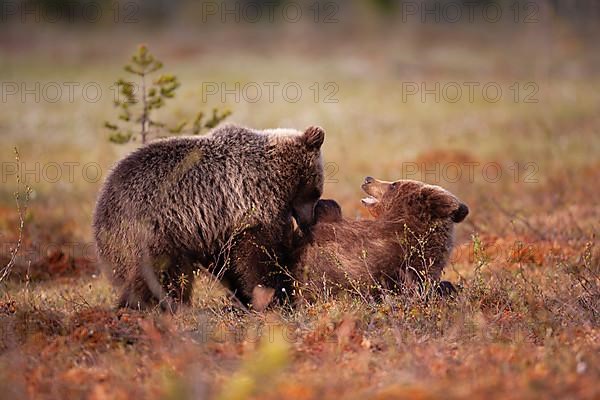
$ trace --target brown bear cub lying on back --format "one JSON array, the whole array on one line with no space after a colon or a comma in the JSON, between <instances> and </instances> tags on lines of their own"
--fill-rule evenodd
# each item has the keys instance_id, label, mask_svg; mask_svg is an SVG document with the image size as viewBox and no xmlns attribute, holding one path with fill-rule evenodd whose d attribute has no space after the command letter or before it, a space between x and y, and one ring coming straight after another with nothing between
<instances>
[{"instance_id":1,"label":"brown bear cub lying on back","mask_svg":"<svg viewBox=\"0 0 600 400\"><path fill-rule=\"evenodd\" d=\"M451 283L439 281L452 249L454 224L463 221L469 212L468 207L443 188L411 180L401 180L394 182L387 182L367 177L361 188L369 195L361 201L374 217L374 220L353 221L342 218L340 206L334 200L319 200L315 210L317 221L306 237L299 239L291 261L293 274L298 282L300 295L309 298L321 292L335 293L342 291L366 293L377 296L383 290L400 292L408 287L424 287L428 283L433 284L442 295L455 291Z\"/></svg>"}]
</instances>

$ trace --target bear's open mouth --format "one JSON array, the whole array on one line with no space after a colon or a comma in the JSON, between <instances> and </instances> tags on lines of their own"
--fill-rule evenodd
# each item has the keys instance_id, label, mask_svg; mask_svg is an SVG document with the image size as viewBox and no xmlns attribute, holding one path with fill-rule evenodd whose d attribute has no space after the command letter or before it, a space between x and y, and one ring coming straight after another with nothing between
<instances>
[{"instance_id":1,"label":"bear's open mouth","mask_svg":"<svg viewBox=\"0 0 600 400\"><path fill-rule=\"evenodd\" d=\"M379 201L379 200L372 196L368 196L366 197L361 199L362 204L366 206L372 206L378 203Z\"/></svg>"}]
</instances>

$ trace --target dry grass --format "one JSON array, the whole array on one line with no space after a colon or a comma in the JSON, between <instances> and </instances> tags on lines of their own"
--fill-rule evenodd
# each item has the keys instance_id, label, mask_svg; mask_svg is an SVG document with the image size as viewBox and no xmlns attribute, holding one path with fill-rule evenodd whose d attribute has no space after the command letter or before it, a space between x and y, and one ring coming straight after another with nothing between
<instances>
[{"instance_id":1,"label":"dry grass","mask_svg":"<svg viewBox=\"0 0 600 400\"><path fill-rule=\"evenodd\" d=\"M338 167L326 186L326 196L340 200L347 216L361 216L359 183L366 174L386 179L400 178L407 161L416 163L418 177L448 187L470 206L471 214L457 229L457 246L444 278L459 283L462 289L455 300L386 297L381 303L349 296L298 304L297 310L279 309L265 315L240 311L203 276L197 280L193 306L175 315L113 310L116 296L91 256L90 217L99 182L87 182L78 174L73 182L28 182L35 190L26 216L23 248L10 280L0 286L0 397L113 399L140 398L375 398L600 398L600 250L597 245L600 154L599 80L593 50L565 28L552 28L553 43L535 33L489 43L455 32L456 40L436 32L416 33L403 26L393 40L362 38L351 48L340 45L331 51L298 44L302 54L291 51L266 59L250 48L240 48L232 56L217 46L197 49L192 40L179 36L175 49L169 36L143 38L183 83L182 93L174 100L173 121L198 108L189 100L201 96L201 81L297 81L305 91L314 82L335 81L339 86L338 103L315 103L308 94L299 103L267 102L230 104L235 121L258 127L320 125L327 129L325 156ZM31 103L9 102L0 108L2 161L11 161L10 147L17 145L25 162L98 162L104 170L129 149L112 147L105 139L101 122L113 115L110 98L96 103ZM60 50L68 61L58 61L42 49L34 56L4 52L0 69L5 77L23 80L97 81L106 89L123 60L106 54L104 41L85 37ZM524 77L539 84L538 104L469 102L402 102L401 81L496 81L504 88ZM495 162L507 169L497 182L486 181L478 168L473 180L464 177L456 182L419 174L438 165ZM11 189L3 186L0 231L5 259L7 246L16 241L18 218L11 202ZM536 182L525 182L506 172L513 163L536 163ZM123 56L131 51L137 38L125 38Z\"/></svg>"},{"instance_id":2,"label":"dry grass","mask_svg":"<svg viewBox=\"0 0 600 400\"><path fill-rule=\"evenodd\" d=\"M2 385L14 392L44 398L160 397L187 398L226 390L230 399L233 393L252 393L266 397L316 398L338 396L354 398L439 397L458 398L466 395L504 398L519 393L519 397L566 397L593 398L599 395L596 383L599 376L600 275L598 250L590 243L569 260L546 253L542 266L523 258L492 257L480 240L473 241L474 263L460 265L473 271L459 281L462 289L455 300L387 297L380 303L345 297L301 305L296 310L281 310L265 315L233 310L223 293L204 294L207 279L198 279L194 306L173 316L111 309L116 297L103 278L78 278L10 288L0 305L2 324ZM512 256L514 248L501 248Z\"/></svg>"}]
</instances>

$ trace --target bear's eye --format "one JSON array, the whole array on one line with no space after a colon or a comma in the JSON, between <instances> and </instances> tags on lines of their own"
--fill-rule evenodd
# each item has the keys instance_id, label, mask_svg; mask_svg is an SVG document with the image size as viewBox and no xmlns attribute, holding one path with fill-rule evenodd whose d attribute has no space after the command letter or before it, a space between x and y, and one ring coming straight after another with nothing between
<instances>
[{"instance_id":1,"label":"bear's eye","mask_svg":"<svg viewBox=\"0 0 600 400\"><path fill-rule=\"evenodd\" d=\"M397 187L397 182L395 182L390 185L390 189L395 190Z\"/></svg>"}]
</instances>

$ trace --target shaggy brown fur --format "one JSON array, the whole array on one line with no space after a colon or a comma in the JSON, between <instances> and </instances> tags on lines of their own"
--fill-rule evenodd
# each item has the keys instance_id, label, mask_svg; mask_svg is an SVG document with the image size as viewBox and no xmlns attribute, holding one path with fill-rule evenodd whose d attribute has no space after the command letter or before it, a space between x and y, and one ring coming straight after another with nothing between
<instances>
[{"instance_id":1,"label":"shaggy brown fur","mask_svg":"<svg viewBox=\"0 0 600 400\"><path fill-rule=\"evenodd\" d=\"M298 282L300 291L306 297L312 297L313 291L334 293L342 290L353 292L377 294L382 289L401 291L406 285L421 284L425 282L439 283L442 272L452 249L453 225L463 220L468 213L468 208L453 195L440 187L409 180L385 182L368 177L362 187L369 196L362 202L376 219L372 220L352 221L338 218L338 212L329 199L327 204L317 203L316 210L322 214L307 236L299 243L291 263L291 270ZM444 281L438 288L443 292L452 291L452 285ZM327 215L328 210L332 210L332 215ZM337 219L331 223L330 217Z\"/></svg>"},{"instance_id":2,"label":"shaggy brown fur","mask_svg":"<svg viewBox=\"0 0 600 400\"><path fill-rule=\"evenodd\" d=\"M290 130L274 130L258 131L228 124L202 137L181 137L155 141L137 150L119 162L107 179L97 201L93 225L100 259L111 266L116 282L123 286L119 306L143 307L162 301L162 306L174 304L172 300L190 301L193 273L199 263L227 284L244 305L249 303L255 285L276 288L285 284L275 267L289 241L292 215L304 230L314 223L314 206L322 192L323 170L320 149L324 139L324 131L317 127L308 128L305 132Z\"/></svg>"}]
</instances>

